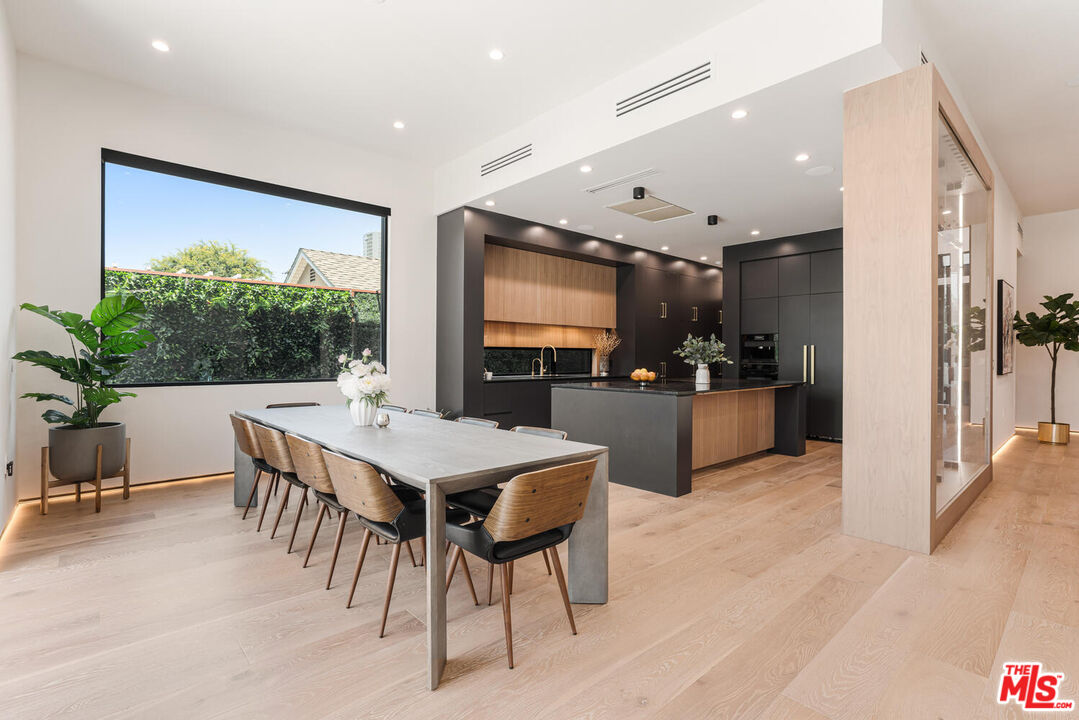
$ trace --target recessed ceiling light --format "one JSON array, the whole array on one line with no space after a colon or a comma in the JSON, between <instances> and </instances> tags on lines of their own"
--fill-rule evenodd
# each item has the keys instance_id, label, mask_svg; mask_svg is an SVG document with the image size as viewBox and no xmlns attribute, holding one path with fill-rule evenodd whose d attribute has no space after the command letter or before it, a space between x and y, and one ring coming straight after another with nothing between
<instances>
[{"instance_id":1,"label":"recessed ceiling light","mask_svg":"<svg viewBox=\"0 0 1079 720\"><path fill-rule=\"evenodd\" d=\"M486 206L491 207L495 206L495 201L493 200L487 200L485 203Z\"/></svg>"},{"instance_id":2,"label":"recessed ceiling light","mask_svg":"<svg viewBox=\"0 0 1079 720\"><path fill-rule=\"evenodd\" d=\"M151 42L152 48L161 52L169 52L170 48L169 44L163 40L156 39Z\"/></svg>"},{"instance_id":3,"label":"recessed ceiling light","mask_svg":"<svg viewBox=\"0 0 1079 720\"><path fill-rule=\"evenodd\" d=\"M663 251L667 251L669 250L669 246L666 246L666 245L659 248Z\"/></svg>"},{"instance_id":4,"label":"recessed ceiling light","mask_svg":"<svg viewBox=\"0 0 1079 720\"><path fill-rule=\"evenodd\" d=\"M747 110L741 109L735 109L731 114L731 119L744 119L748 114Z\"/></svg>"},{"instance_id":5,"label":"recessed ceiling light","mask_svg":"<svg viewBox=\"0 0 1079 720\"><path fill-rule=\"evenodd\" d=\"M700 256L700 260L702 261L706 261L708 259L707 256Z\"/></svg>"},{"instance_id":6,"label":"recessed ceiling light","mask_svg":"<svg viewBox=\"0 0 1079 720\"><path fill-rule=\"evenodd\" d=\"M806 153L800 153L794 157L795 162L803 162L807 161L810 157L810 155Z\"/></svg>"},{"instance_id":7,"label":"recessed ceiling light","mask_svg":"<svg viewBox=\"0 0 1079 720\"><path fill-rule=\"evenodd\" d=\"M623 234L616 234L615 237L615 239L623 239Z\"/></svg>"},{"instance_id":8,"label":"recessed ceiling light","mask_svg":"<svg viewBox=\"0 0 1079 720\"><path fill-rule=\"evenodd\" d=\"M563 218L559 220L559 224L560 224L564 225L568 223L568 220L564 218Z\"/></svg>"},{"instance_id":9,"label":"recessed ceiling light","mask_svg":"<svg viewBox=\"0 0 1079 720\"><path fill-rule=\"evenodd\" d=\"M844 192L845 186L841 186L839 189L840 192Z\"/></svg>"},{"instance_id":10,"label":"recessed ceiling light","mask_svg":"<svg viewBox=\"0 0 1079 720\"><path fill-rule=\"evenodd\" d=\"M405 128L405 126L404 122L400 121L396 121L392 124L394 128L400 130Z\"/></svg>"},{"instance_id":11,"label":"recessed ceiling light","mask_svg":"<svg viewBox=\"0 0 1079 720\"><path fill-rule=\"evenodd\" d=\"M504 59L504 52L497 48L495 48L489 51L489 58L496 61Z\"/></svg>"},{"instance_id":12,"label":"recessed ceiling light","mask_svg":"<svg viewBox=\"0 0 1079 720\"><path fill-rule=\"evenodd\" d=\"M948 215L952 214L952 210L948 209L946 209L942 211L942 215Z\"/></svg>"},{"instance_id":13,"label":"recessed ceiling light","mask_svg":"<svg viewBox=\"0 0 1079 720\"><path fill-rule=\"evenodd\" d=\"M584 164L586 165L581 165L579 169L581 173L589 173L592 171L592 167L590 165Z\"/></svg>"},{"instance_id":14,"label":"recessed ceiling light","mask_svg":"<svg viewBox=\"0 0 1079 720\"><path fill-rule=\"evenodd\" d=\"M760 234L760 230L756 229L755 229L750 232L750 235L755 236L759 236Z\"/></svg>"}]
</instances>

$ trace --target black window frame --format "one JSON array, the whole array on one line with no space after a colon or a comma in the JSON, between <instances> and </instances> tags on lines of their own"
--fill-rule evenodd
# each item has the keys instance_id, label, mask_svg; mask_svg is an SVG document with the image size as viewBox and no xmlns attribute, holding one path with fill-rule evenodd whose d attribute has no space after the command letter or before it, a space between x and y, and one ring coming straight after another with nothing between
<instances>
[{"instance_id":1,"label":"black window frame","mask_svg":"<svg viewBox=\"0 0 1079 720\"><path fill-rule=\"evenodd\" d=\"M106 213L106 164L120 165L233 188L377 216L381 219L380 294L379 292L381 361L388 368L387 356L388 282L388 230L391 208L363 202L280 185L110 149L101 148L100 190L101 194L100 219L101 252L100 267L100 297L105 297L106 279L105 217ZM273 379L194 381L150 383L116 383L109 386L119 388L273 384L335 382L337 378L298 378L294 379Z\"/></svg>"}]
</instances>

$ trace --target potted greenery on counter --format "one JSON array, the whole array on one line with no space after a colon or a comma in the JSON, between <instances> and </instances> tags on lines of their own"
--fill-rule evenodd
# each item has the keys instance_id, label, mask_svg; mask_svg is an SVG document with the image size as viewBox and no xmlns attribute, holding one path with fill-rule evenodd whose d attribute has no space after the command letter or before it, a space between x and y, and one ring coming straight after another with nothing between
<instances>
[{"instance_id":1,"label":"potted greenery on counter","mask_svg":"<svg viewBox=\"0 0 1079 720\"><path fill-rule=\"evenodd\" d=\"M713 332L708 340L701 337L695 337L688 333L681 347L675 350L674 354L683 358L686 363L696 366L695 381L698 388L707 388L710 384L710 378L709 363L719 363L734 364L725 355L725 344L718 340Z\"/></svg>"},{"instance_id":2,"label":"potted greenery on counter","mask_svg":"<svg viewBox=\"0 0 1079 720\"><path fill-rule=\"evenodd\" d=\"M66 409L48 409L42 415L43 420L54 426L49 428L49 463L52 474L58 479L72 481L94 479L96 471L96 447L102 445L102 478L114 475L124 466L126 429L123 423L101 421L102 411L126 397L135 397L134 393L120 392L109 386L128 363L133 353L146 347L156 339L149 331L136 327L145 318L145 306L139 298L128 294L109 294L94 307L88 320L78 313L52 310L48 307L23 303L21 308L45 317L64 328L71 346L71 356L61 355L42 350L27 350L14 354L13 359L51 370L75 386L74 397L56 393L26 393L21 397L64 404Z\"/></svg>"},{"instance_id":3,"label":"potted greenery on counter","mask_svg":"<svg viewBox=\"0 0 1079 720\"><path fill-rule=\"evenodd\" d=\"M1069 442L1070 424L1056 422L1056 377L1060 350L1079 351L1079 301L1072 301L1073 292L1055 297L1044 295L1045 301L1039 304L1049 312L1039 316L1036 312L1028 312L1025 318L1016 313L1013 323L1017 340L1027 347L1044 347L1051 360L1051 389L1050 422L1038 422L1038 441L1054 444L1065 444Z\"/></svg>"}]
</instances>

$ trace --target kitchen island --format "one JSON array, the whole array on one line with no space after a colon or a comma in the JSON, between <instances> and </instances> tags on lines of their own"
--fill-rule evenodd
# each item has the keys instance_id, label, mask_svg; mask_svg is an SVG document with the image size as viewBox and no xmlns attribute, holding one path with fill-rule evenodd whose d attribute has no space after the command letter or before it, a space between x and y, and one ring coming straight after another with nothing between
<instances>
[{"instance_id":1,"label":"kitchen island","mask_svg":"<svg viewBox=\"0 0 1079 720\"><path fill-rule=\"evenodd\" d=\"M551 393L551 426L567 431L571 439L610 447L610 481L671 496L681 496L691 491L693 470L765 451L795 456L805 454L806 391L802 381L765 381L730 379L713 379L707 389L700 389L691 381L672 381L642 384L633 381L615 380L552 385Z\"/></svg>"}]
</instances>

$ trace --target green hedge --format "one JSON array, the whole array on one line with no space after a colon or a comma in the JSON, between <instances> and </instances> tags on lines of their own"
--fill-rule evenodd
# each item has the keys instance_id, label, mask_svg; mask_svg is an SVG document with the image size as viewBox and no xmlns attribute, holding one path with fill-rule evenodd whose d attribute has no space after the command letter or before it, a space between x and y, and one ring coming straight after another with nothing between
<instances>
[{"instance_id":1,"label":"green hedge","mask_svg":"<svg viewBox=\"0 0 1079 720\"><path fill-rule=\"evenodd\" d=\"M137 355L119 378L119 384L166 383L327 378L335 377L339 367L337 356L344 352L356 357L365 347L381 358L379 294L270 284L181 277L115 270L105 270L106 290L123 290L136 293L147 306L148 316L143 326L153 332L158 340Z\"/></svg>"}]
</instances>

